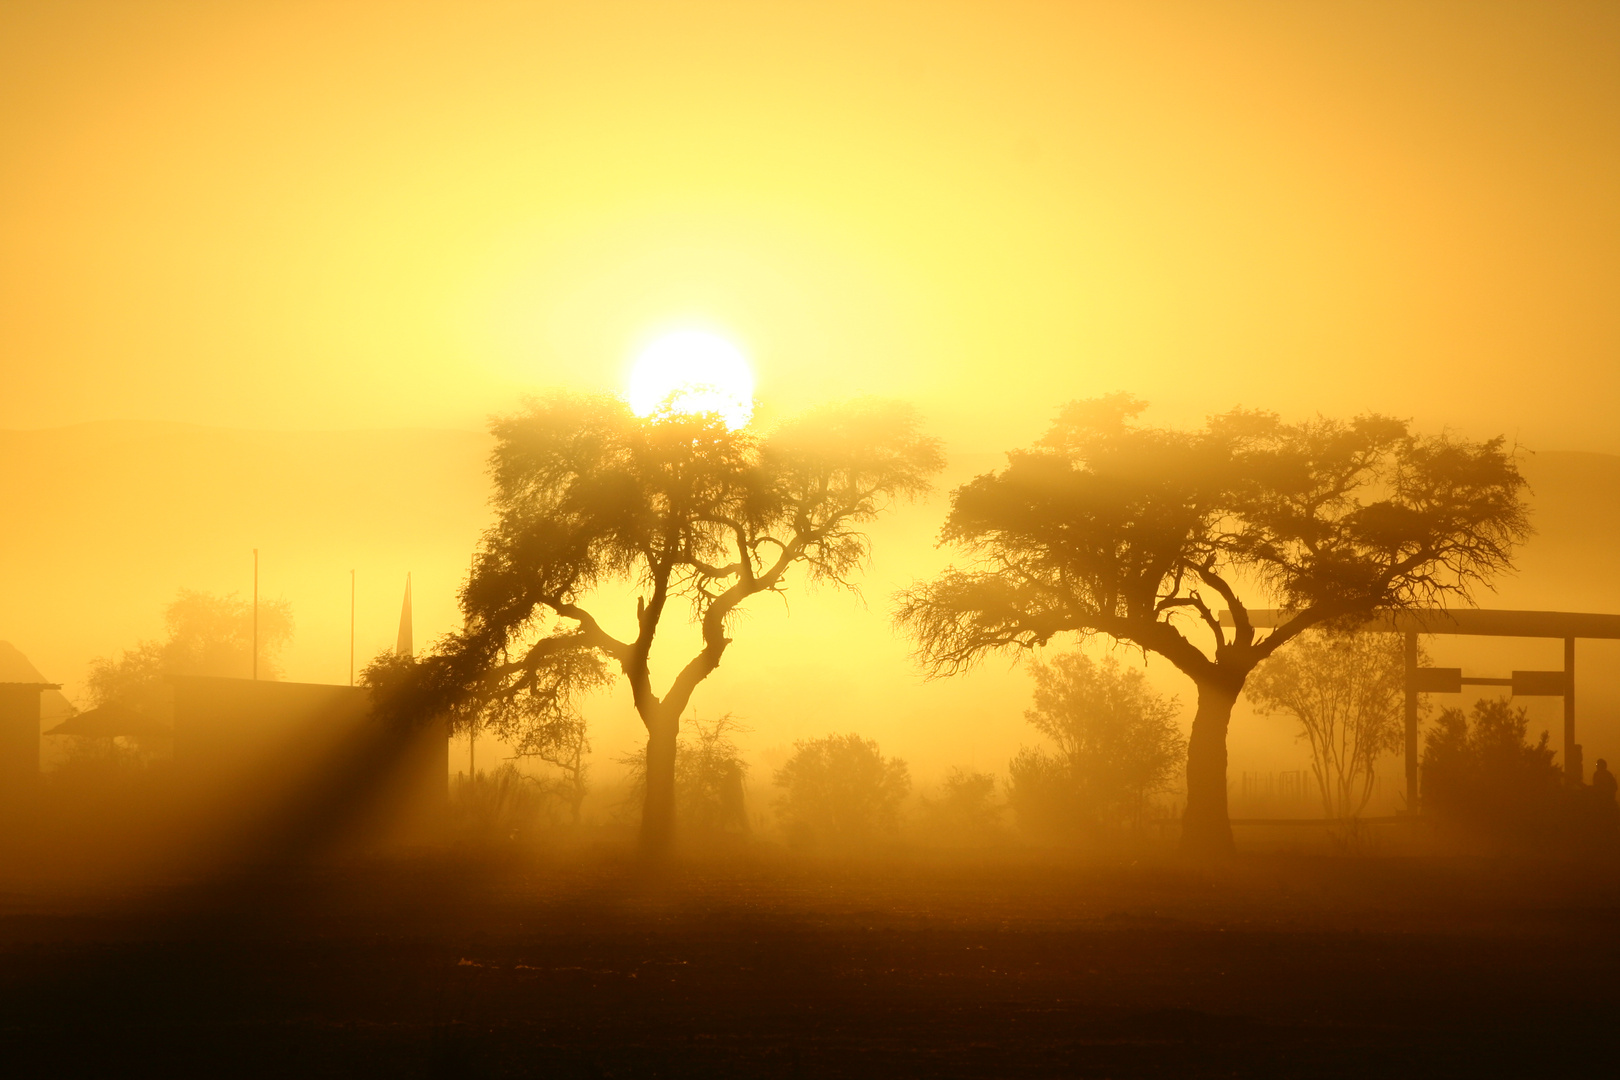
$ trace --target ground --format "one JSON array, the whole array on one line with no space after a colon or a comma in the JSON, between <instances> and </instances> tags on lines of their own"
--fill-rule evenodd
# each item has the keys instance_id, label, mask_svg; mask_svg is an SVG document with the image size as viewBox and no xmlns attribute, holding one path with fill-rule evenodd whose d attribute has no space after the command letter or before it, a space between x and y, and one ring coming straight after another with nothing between
<instances>
[{"instance_id":1,"label":"ground","mask_svg":"<svg viewBox=\"0 0 1620 1080\"><path fill-rule=\"evenodd\" d=\"M13 884L0 919L0 1031L7 1076L164 1075L687 1077L772 1076L1086 1077L1611 1075L1611 1029L1620 999L1620 872L1611 864L1250 855L1218 868L1119 861L1091 864L1024 852L952 857L918 852L860 859L804 858L767 846L679 859L657 875L640 870L626 847L609 844L569 851L403 855L153 891L53 890Z\"/></svg>"}]
</instances>

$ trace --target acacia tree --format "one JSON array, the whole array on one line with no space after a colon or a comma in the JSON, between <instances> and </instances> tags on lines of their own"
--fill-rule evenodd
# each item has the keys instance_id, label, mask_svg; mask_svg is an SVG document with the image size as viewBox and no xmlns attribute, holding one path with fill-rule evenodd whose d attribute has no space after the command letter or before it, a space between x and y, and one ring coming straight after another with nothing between
<instances>
[{"instance_id":1,"label":"acacia tree","mask_svg":"<svg viewBox=\"0 0 1620 1080\"><path fill-rule=\"evenodd\" d=\"M1359 815L1373 795L1377 757L1401 746L1405 672L1403 644L1399 635L1325 630L1308 634L1257 667L1247 685L1247 695L1260 712L1282 711L1296 718L1312 751L1312 766L1327 817L1344 819Z\"/></svg>"},{"instance_id":2,"label":"acacia tree","mask_svg":"<svg viewBox=\"0 0 1620 1080\"><path fill-rule=\"evenodd\" d=\"M1067 405L1046 437L1029 450L1011 453L1007 467L956 489L940 542L956 545L971 562L901 593L895 616L916 637L919 660L932 675L954 674L994 651L1043 645L1060 633L1104 634L1162 656L1196 683L1197 707L1189 741L1182 846L1189 853L1222 854L1233 849L1226 802L1226 734L1233 705L1253 668L1305 629L1387 608L1471 598L1477 588L1511 565L1512 551L1529 533L1518 465L1501 438L1480 442L1412 435L1406 422L1379 416L1285 424L1273 414L1240 410L1212 417L1202 431L1183 432L1136 425L1143 402L1119 395ZM1292 613L1268 634L1253 624L1248 603L1257 597Z\"/></svg>"},{"instance_id":3,"label":"acacia tree","mask_svg":"<svg viewBox=\"0 0 1620 1080\"><path fill-rule=\"evenodd\" d=\"M919 433L913 414L903 406L870 401L816 410L761 437L745 429L732 432L718 416L670 414L640 419L617 399L559 396L495 422L492 465L498 521L486 534L461 599L466 625L385 697L418 715L435 710L463 724L493 703L524 697L529 716L567 716L579 691L616 666L648 733L641 841L646 853L662 853L672 842L675 812L675 762L679 721L697 686L722 663L734 614L749 597L784 591L791 571L810 581L850 588L870 549L862 528L898 499L916 498L943 464L938 442ZM674 613L697 625L697 645L660 691L653 672L653 647ZM606 617L614 603L630 604L634 596L630 633L614 633Z\"/></svg>"}]
</instances>

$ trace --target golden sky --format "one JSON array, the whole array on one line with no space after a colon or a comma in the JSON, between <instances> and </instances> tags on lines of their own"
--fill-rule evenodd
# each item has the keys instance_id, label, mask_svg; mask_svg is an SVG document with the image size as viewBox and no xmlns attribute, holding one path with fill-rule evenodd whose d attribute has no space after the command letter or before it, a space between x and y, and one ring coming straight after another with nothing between
<instances>
[{"instance_id":1,"label":"golden sky","mask_svg":"<svg viewBox=\"0 0 1620 1080\"><path fill-rule=\"evenodd\" d=\"M1620 451L1620 5L1536 3L733 3L5 3L0 23L0 496L31 518L0 538L0 633L77 695L87 662L160 632L159 613L178 587L248 594L253 547L264 550L263 589L295 609L289 678L340 683L348 679L349 569L357 569L358 663L392 643L405 573L413 573L420 645L460 624L453 597L486 514L484 419L551 385L619 391L639 345L672 326L717 329L752 356L766 420L827 399L871 392L913 399L952 452L947 488L1037 437L1064 400L1125 389L1155 403L1150 420L1181 424L1242 404L1299 415L1383 410L1477 438L1504 433L1537 450ZM891 593L949 557L933 548L944 492L879 524L865 599L795 591L790 607L760 604L700 697L703 715L738 712L764 765L795 738L859 729L911 760L921 778L961 764L998 770L1024 740L1028 676L997 661L967 678L921 684L886 616ZM1546 458L1533 466L1544 530L1492 605L1614 609L1615 591L1578 573L1569 543L1614 543L1583 487L1609 464ZM1286 726L1249 719L1233 727L1233 769L1279 768L1302 753ZM641 737L621 686L591 710L598 752L610 759ZM1589 749L1620 746L1610 687L1598 689ZM112 420L210 425L217 431L137 423L63 432L13 430ZM1186 680L1150 664L1154 682L1190 701ZM1529 653L1490 659L1499 668L1541 662Z\"/></svg>"},{"instance_id":2,"label":"golden sky","mask_svg":"<svg viewBox=\"0 0 1620 1080\"><path fill-rule=\"evenodd\" d=\"M911 396L957 448L992 450L1031 441L1062 400L1121 388L1144 396L1175 423L1241 404L1297 413L1382 409L1477 436L1506 432L1539 449L1620 449L1620 7L1593 3L787 4L9 3L0 23L0 427L27 428L120 417L270 428L475 427L524 391L557 383L617 390L635 346L664 326L701 324L727 331L753 356L768 410L862 392Z\"/></svg>"}]
</instances>

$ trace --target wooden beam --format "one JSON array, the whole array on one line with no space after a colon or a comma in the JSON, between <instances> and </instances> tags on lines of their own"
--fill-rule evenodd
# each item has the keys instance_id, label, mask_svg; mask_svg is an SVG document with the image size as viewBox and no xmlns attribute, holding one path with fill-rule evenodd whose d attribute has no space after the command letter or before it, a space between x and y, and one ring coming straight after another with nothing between
<instances>
[{"instance_id":1,"label":"wooden beam","mask_svg":"<svg viewBox=\"0 0 1620 1080\"><path fill-rule=\"evenodd\" d=\"M1579 747L1576 742L1575 717L1575 637L1566 637L1564 641L1564 676L1565 680L1564 705L1564 761L1566 776L1578 782L1582 781L1584 770Z\"/></svg>"},{"instance_id":2,"label":"wooden beam","mask_svg":"<svg viewBox=\"0 0 1620 1080\"><path fill-rule=\"evenodd\" d=\"M1412 609L1377 612L1359 628L1367 632L1417 633L1443 635L1605 639L1620 640L1620 615L1601 613L1471 609ZM1248 614L1256 628L1274 628L1289 620L1291 613L1270 609L1255 609ZM1233 625L1230 612L1222 610L1219 620L1224 627Z\"/></svg>"}]
</instances>

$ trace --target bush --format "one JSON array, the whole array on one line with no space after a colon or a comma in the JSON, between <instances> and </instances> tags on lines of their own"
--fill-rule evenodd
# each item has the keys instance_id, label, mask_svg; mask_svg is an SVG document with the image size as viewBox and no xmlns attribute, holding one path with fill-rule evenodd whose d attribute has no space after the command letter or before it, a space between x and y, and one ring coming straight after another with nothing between
<instances>
[{"instance_id":1,"label":"bush","mask_svg":"<svg viewBox=\"0 0 1620 1080\"><path fill-rule=\"evenodd\" d=\"M851 733L795 743L795 753L774 776L774 785L784 790L775 807L793 843L805 846L822 845L846 847L863 845L897 828L899 807L911 787L907 764L901 759L883 757L876 742Z\"/></svg>"},{"instance_id":2,"label":"bush","mask_svg":"<svg viewBox=\"0 0 1620 1080\"><path fill-rule=\"evenodd\" d=\"M694 718L683 725L677 751L675 776L678 822L687 830L704 833L735 831L747 833L749 829L744 800L744 784L747 768L730 733L748 730L727 714L707 723Z\"/></svg>"},{"instance_id":3,"label":"bush","mask_svg":"<svg viewBox=\"0 0 1620 1080\"><path fill-rule=\"evenodd\" d=\"M1025 748L1009 764L1010 801L1022 827L1036 834L1069 836L1107 824L1142 824L1154 796L1171 789L1185 756L1186 744L1177 726L1178 701L1153 693L1140 671L1123 671L1113 657L1099 665L1080 652L1055 655L1050 663L1034 665L1035 689L1033 707L1024 713L1027 721L1055 744L1055 752Z\"/></svg>"},{"instance_id":4,"label":"bush","mask_svg":"<svg viewBox=\"0 0 1620 1080\"><path fill-rule=\"evenodd\" d=\"M1002 807L995 799L996 779L993 774L957 768L943 781L938 797L922 799L922 832L930 841L951 846L974 846L992 843L1003 838Z\"/></svg>"},{"instance_id":5,"label":"bush","mask_svg":"<svg viewBox=\"0 0 1620 1080\"><path fill-rule=\"evenodd\" d=\"M490 772L481 771L471 779L463 776L454 788L450 808L451 833L463 842L481 845L528 841L550 822L551 801L540 783L522 773L512 763L505 763Z\"/></svg>"},{"instance_id":6,"label":"bush","mask_svg":"<svg viewBox=\"0 0 1620 1080\"><path fill-rule=\"evenodd\" d=\"M1067 758L1025 746L1009 763L1008 805L1012 809L1020 829L1032 836L1047 839L1071 839L1095 823L1095 815L1084 797L1083 787L1074 781Z\"/></svg>"},{"instance_id":7,"label":"bush","mask_svg":"<svg viewBox=\"0 0 1620 1080\"><path fill-rule=\"evenodd\" d=\"M1471 710L1472 722L1460 709L1446 708L1426 735L1421 778L1424 811L1436 819L1499 845L1538 849L1576 839L1587 825L1577 793L1566 782L1544 730L1535 744L1527 743L1528 712L1501 699L1480 699Z\"/></svg>"}]
</instances>

